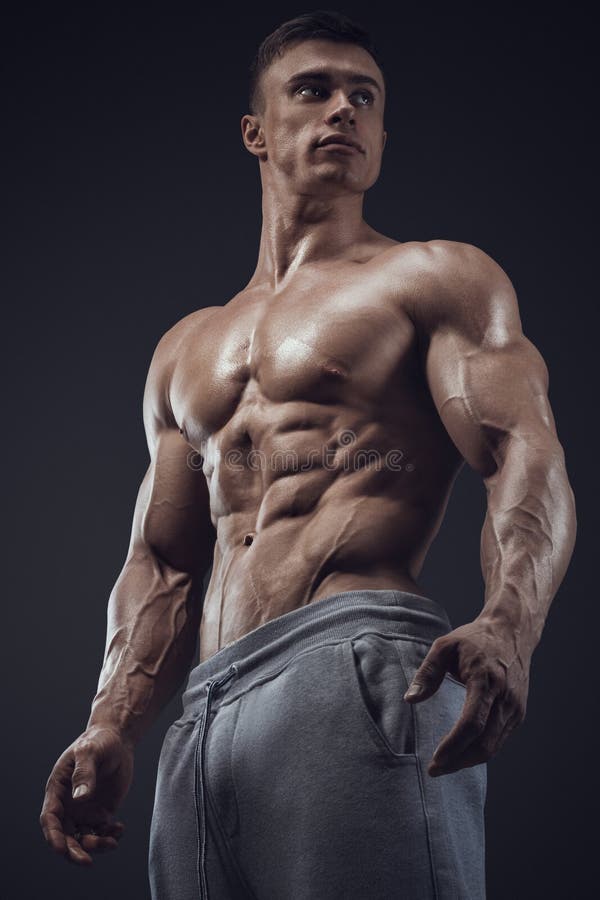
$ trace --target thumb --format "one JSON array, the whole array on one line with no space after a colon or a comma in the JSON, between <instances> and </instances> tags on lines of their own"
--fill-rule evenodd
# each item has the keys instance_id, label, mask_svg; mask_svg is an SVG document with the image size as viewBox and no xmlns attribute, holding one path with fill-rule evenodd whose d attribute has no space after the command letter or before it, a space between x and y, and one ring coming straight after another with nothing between
<instances>
[{"instance_id":1,"label":"thumb","mask_svg":"<svg viewBox=\"0 0 600 900\"><path fill-rule=\"evenodd\" d=\"M427 655L413 677L412 681L404 696L406 701L418 702L427 699L435 693L444 679L446 668L443 649L433 643Z\"/></svg>"},{"instance_id":2,"label":"thumb","mask_svg":"<svg viewBox=\"0 0 600 900\"><path fill-rule=\"evenodd\" d=\"M96 787L96 762L93 754L89 748L82 747L74 751L74 756L75 766L71 777L72 785L72 793L73 799L79 799L83 800L88 799L93 795Z\"/></svg>"}]
</instances>

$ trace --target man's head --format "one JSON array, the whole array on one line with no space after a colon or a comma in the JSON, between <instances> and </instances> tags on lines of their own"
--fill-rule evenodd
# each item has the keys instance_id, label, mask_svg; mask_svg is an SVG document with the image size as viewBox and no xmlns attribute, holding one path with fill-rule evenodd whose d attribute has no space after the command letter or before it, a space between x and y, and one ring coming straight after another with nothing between
<instances>
[{"instance_id":1,"label":"man's head","mask_svg":"<svg viewBox=\"0 0 600 900\"><path fill-rule=\"evenodd\" d=\"M264 39L257 51L250 67L249 105L251 114L259 116L264 114L266 99L262 90L262 75L276 59L282 56L285 51L295 44L309 40L320 39L338 43L353 44L366 50L377 64L383 83L383 70L370 36L362 26L338 12L317 10L297 17L282 24Z\"/></svg>"},{"instance_id":2,"label":"man's head","mask_svg":"<svg viewBox=\"0 0 600 900\"><path fill-rule=\"evenodd\" d=\"M378 177L386 135L383 129L385 86L382 68L369 35L361 26L337 12L318 11L302 15L280 26L261 43L251 67L250 114L241 118L245 146L271 169L279 171L287 181L295 181L299 190L309 190L319 185L321 193L326 183L359 192L365 191ZM356 148L336 146L331 139L337 135ZM325 138L329 149L320 143Z\"/></svg>"}]
</instances>

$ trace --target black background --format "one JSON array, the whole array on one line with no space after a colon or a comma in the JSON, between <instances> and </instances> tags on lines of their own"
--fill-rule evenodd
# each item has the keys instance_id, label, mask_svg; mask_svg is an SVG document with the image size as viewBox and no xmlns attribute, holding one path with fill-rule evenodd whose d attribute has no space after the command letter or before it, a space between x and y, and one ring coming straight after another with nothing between
<instances>
[{"instance_id":1,"label":"black background","mask_svg":"<svg viewBox=\"0 0 600 900\"><path fill-rule=\"evenodd\" d=\"M227 4L201 11L199 4L125 5L23 4L5 18L3 30L5 273L3 319L6 524L4 575L4 778L2 896L14 898L148 898L146 858L157 761L163 733L180 709L175 699L140 745L133 788L121 811L128 827L117 852L97 858L91 871L68 865L46 848L38 823L44 785L53 762L85 725L104 650L106 601L126 555L135 496L148 462L141 412L142 393L150 357L159 337L182 316L201 306L223 304L249 280L255 266L260 228L260 185L257 161L242 147L239 120L246 111L247 68L258 42L284 20L317 7L251 5L236 12ZM489 765L487 823L488 899L588 897L587 882L595 862L596 766L593 737L597 713L594 648L598 623L592 550L598 538L594 501L596 486L597 247L596 32L581 10L570 4L567 14L518 7L350 4L335 7L369 27L384 61L388 84L387 143L381 177L366 197L365 218L377 229L399 240L449 239L477 244L503 266L518 292L524 331L543 353L550 371L550 396L578 505L578 543L535 655L526 721ZM422 578L425 589L447 608L454 626L473 618L484 601L478 542L486 507L481 480L464 467Z\"/></svg>"}]
</instances>

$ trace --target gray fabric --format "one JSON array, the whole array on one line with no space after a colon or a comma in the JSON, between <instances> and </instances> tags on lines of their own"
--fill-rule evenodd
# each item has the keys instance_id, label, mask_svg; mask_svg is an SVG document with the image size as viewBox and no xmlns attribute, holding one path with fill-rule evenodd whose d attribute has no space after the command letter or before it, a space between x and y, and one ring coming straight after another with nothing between
<instances>
[{"instance_id":1,"label":"gray fabric","mask_svg":"<svg viewBox=\"0 0 600 900\"><path fill-rule=\"evenodd\" d=\"M433 600L397 590L361 590L335 594L267 622L192 669L183 698L183 713L166 733L160 757L150 838L149 875L153 900L391 900L485 900L484 808L488 775L485 763L434 779L425 771L437 744L459 718L467 690L447 675L433 698L411 707L402 696L435 637L452 629L445 610Z\"/></svg>"}]
</instances>

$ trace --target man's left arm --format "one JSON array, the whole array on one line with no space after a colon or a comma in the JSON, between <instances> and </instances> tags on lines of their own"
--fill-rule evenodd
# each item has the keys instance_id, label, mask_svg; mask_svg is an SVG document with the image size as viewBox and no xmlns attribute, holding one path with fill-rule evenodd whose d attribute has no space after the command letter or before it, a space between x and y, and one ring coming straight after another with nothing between
<instances>
[{"instance_id":1,"label":"man's left arm","mask_svg":"<svg viewBox=\"0 0 600 900\"><path fill-rule=\"evenodd\" d=\"M539 641L551 603L565 575L575 543L576 527L575 503L548 398L548 372L542 356L523 333L514 288L505 273L489 256L471 245L440 241L429 244L431 280L415 314L428 385L445 428L468 464L483 477L487 493L487 510L481 536L481 562L485 585L484 606L475 620L435 640L412 682L423 690L404 698L415 703L425 700L437 690L447 670L465 684L467 690L465 705L456 726L441 740L429 769L430 775L439 775L487 761L525 717L531 657Z\"/></svg>"}]
</instances>

